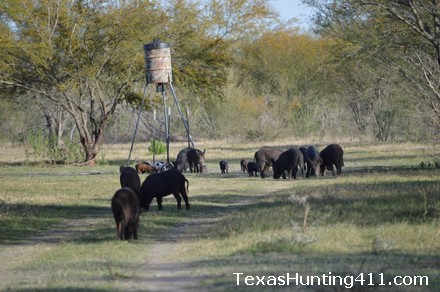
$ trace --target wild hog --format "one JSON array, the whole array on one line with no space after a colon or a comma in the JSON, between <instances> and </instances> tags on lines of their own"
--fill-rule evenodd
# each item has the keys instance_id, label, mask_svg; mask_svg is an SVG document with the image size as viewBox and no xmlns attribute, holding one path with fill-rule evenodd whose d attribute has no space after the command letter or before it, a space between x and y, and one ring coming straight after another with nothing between
<instances>
[{"instance_id":1,"label":"wild hog","mask_svg":"<svg viewBox=\"0 0 440 292\"><path fill-rule=\"evenodd\" d=\"M134 168L130 167L121 167L120 170L120 183L122 188L124 187L128 187L134 190L136 194L138 193L141 186L141 181L137 172Z\"/></svg>"},{"instance_id":2,"label":"wild hog","mask_svg":"<svg viewBox=\"0 0 440 292\"><path fill-rule=\"evenodd\" d=\"M155 168L147 162L143 162L136 164L135 168L138 174L150 173L155 172Z\"/></svg>"},{"instance_id":3,"label":"wild hog","mask_svg":"<svg viewBox=\"0 0 440 292\"><path fill-rule=\"evenodd\" d=\"M311 176L316 178L316 173L318 173L319 169L319 164L320 166L322 160L321 159L320 155L316 147L314 146L308 146L306 150L306 154L304 158L305 162L307 165L307 172L306 176L307 178Z\"/></svg>"},{"instance_id":4,"label":"wild hog","mask_svg":"<svg viewBox=\"0 0 440 292\"><path fill-rule=\"evenodd\" d=\"M247 162L245 159L241 159L240 163L240 167L244 174L245 173L248 171L247 166L248 163Z\"/></svg>"},{"instance_id":5,"label":"wild hog","mask_svg":"<svg viewBox=\"0 0 440 292\"><path fill-rule=\"evenodd\" d=\"M261 171L260 170L259 165L255 162L250 161L249 163L248 161L247 168L249 176L250 177L254 176L257 177L257 173Z\"/></svg>"},{"instance_id":6,"label":"wild hog","mask_svg":"<svg viewBox=\"0 0 440 292\"><path fill-rule=\"evenodd\" d=\"M224 160L221 160L219 163L220 168L221 172L221 174L228 174L228 162Z\"/></svg>"},{"instance_id":7,"label":"wild hog","mask_svg":"<svg viewBox=\"0 0 440 292\"><path fill-rule=\"evenodd\" d=\"M201 150L193 148L192 148L188 151L187 155L189 166L191 173L201 173L206 172L205 155L206 149L202 152Z\"/></svg>"},{"instance_id":8,"label":"wild hog","mask_svg":"<svg viewBox=\"0 0 440 292\"><path fill-rule=\"evenodd\" d=\"M122 188L115 193L112 199L111 206L114 218L116 224L116 228L117 236L120 240L129 239L133 236L134 239L138 239L137 235L137 231L139 220L140 212L139 201L138 197L134 191L130 188Z\"/></svg>"},{"instance_id":9,"label":"wild hog","mask_svg":"<svg viewBox=\"0 0 440 292\"><path fill-rule=\"evenodd\" d=\"M186 171L189 167L188 158L187 156L188 152L193 148L185 148L181 150L180 150L175 161L174 162L175 169L180 172Z\"/></svg>"},{"instance_id":10,"label":"wild hog","mask_svg":"<svg viewBox=\"0 0 440 292\"><path fill-rule=\"evenodd\" d=\"M254 155L254 160L258 165L261 173L261 177L264 178L267 176L267 173L272 165L272 159L276 161L281 153L283 152L283 150L275 148L267 147L261 147Z\"/></svg>"},{"instance_id":11,"label":"wild hog","mask_svg":"<svg viewBox=\"0 0 440 292\"><path fill-rule=\"evenodd\" d=\"M279 155L278 159L276 160L272 158L273 176L274 179L278 179L282 176L286 179L284 172L287 171L289 176L287 177L297 179L297 174L298 168L302 170L304 169L304 162L302 153L298 149L294 148L290 148Z\"/></svg>"},{"instance_id":12,"label":"wild hog","mask_svg":"<svg viewBox=\"0 0 440 292\"><path fill-rule=\"evenodd\" d=\"M337 144L330 144L320 152L321 161L320 168L320 172L321 176L324 176L325 170L327 169L331 171L333 176L336 176L341 175L342 171L342 166L344 166L343 155L343 150L341 146ZM332 166L336 166L336 173L335 175L334 167Z\"/></svg>"},{"instance_id":13,"label":"wild hog","mask_svg":"<svg viewBox=\"0 0 440 292\"><path fill-rule=\"evenodd\" d=\"M166 162L162 161L158 161L154 163L154 166L155 172L163 172L170 169L171 167L171 165Z\"/></svg>"},{"instance_id":14,"label":"wild hog","mask_svg":"<svg viewBox=\"0 0 440 292\"><path fill-rule=\"evenodd\" d=\"M149 175L144 181L140 189L140 204L141 208L148 210L152 200L156 198L158 205L158 209L162 211L162 203L163 197L168 195L173 194L177 202L177 207L180 211L181 207L181 198L183 198L185 203L186 209L189 210L190 206L187 195L189 184L188 180L186 179L184 175L176 170L169 170L162 172ZM185 181L187 185L185 186Z\"/></svg>"}]
</instances>

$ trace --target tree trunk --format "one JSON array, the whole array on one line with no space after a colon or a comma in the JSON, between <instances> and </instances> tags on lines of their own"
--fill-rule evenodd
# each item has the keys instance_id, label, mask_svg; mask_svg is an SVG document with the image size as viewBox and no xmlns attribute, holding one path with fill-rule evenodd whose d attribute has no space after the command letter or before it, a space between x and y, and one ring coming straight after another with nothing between
<instances>
[{"instance_id":1,"label":"tree trunk","mask_svg":"<svg viewBox=\"0 0 440 292\"><path fill-rule=\"evenodd\" d=\"M95 159L98 152L98 147L90 146L92 147L85 147L85 151L86 155L85 158L85 165L92 166L94 166L96 163L96 159Z\"/></svg>"},{"instance_id":2,"label":"tree trunk","mask_svg":"<svg viewBox=\"0 0 440 292\"><path fill-rule=\"evenodd\" d=\"M81 144L83 145L85 152L85 160L84 164L90 166L94 166L96 163L96 157L98 153L104 137L104 133L106 118L104 118L100 121L99 126L90 138L88 140L86 135L83 135L81 131L79 131L80 135Z\"/></svg>"}]
</instances>

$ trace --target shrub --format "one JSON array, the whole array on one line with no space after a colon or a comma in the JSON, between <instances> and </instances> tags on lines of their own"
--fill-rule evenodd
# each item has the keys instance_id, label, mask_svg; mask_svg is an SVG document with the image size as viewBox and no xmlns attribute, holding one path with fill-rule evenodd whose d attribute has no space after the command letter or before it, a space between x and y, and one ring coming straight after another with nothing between
<instances>
[{"instance_id":1,"label":"shrub","mask_svg":"<svg viewBox=\"0 0 440 292\"><path fill-rule=\"evenodd\" d=\"M166 151L166 147L165 143L162 142L155 139L151 140L153 141L150 141L149 151L150 153L154 153L159 155L165 153Z\"/></svg>"},{"instance_id":2,"label":"shrub","mask_svg":"<svg viewBox=\"0 0 440 292\"><path fill-rule=\"evenodd\" d=\"M82 160L84 156L82 148L78 144L68 140L58 145L56 136L46 136L43 131L29 131L23 142L25 146L27 160L31 157L36 161L37 160L48 161L53 164L59 164L76 163Z\"/></svg>"}]
</instances>

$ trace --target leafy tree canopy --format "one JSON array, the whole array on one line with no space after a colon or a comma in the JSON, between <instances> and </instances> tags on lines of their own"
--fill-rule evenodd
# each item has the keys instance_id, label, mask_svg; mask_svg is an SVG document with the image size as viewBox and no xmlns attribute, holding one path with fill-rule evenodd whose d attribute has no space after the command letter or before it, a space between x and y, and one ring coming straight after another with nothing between
<instances>
[{"instance_id":1,"label":"leafy tree canopy","mask_svg":"<svg viewBox=\"0 0 440 292\"><path fill-rule=\"evenodd\" d=\"M175 81L177 85L186 87L204 102L212 103L222 98L221 88L226 82L227 67L231 62L228 50L232 43L247 31L260 25L258 20L268 17L267 1L231 0L199 2L180 0L166 2L141 0L134 1L38 0L5 0L0 3L0 49L3 53L0 58L0 86L3 90L7 88L29 93L36 98L44 98L62 107L73 119L86 154L85 160L93 163L103 139L107 120L122 102L139 102L145 80L145 72L142 45L156 38L171 43Z\"/></svg>"}]
</instances>

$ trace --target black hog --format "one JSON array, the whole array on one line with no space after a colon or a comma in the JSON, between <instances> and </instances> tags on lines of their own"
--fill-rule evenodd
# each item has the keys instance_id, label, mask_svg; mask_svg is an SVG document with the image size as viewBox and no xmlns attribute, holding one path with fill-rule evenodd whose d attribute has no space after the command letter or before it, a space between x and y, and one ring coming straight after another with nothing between
<instances>
[{"instance_id":1,"label":"black hog","mask_svg":"<svg viewBox=\"0 0 440 292\"><path fill-rule=\"evenodd\" d=\"M138 197L136 193L130 188L122 188L115 193L112 199L111 206L114 218L116 224L116 228L117 236L120 240L129 239L133 236L134 239L138 239L137 234L137 230L139 221L140 211L140 206Z\"/></svg>"},{"instance_id":2,"label":"black hog","mask_svg":"<svg viewBox=\"0 0 440 292\"><path fill-rule=\"evenodd\" d=\"M257 173L261 171L260 170L259 165L255 162L251 162L253 161L249 162L248 162L247 166L247 170L249 175L249 177L253 176L257 177Z\"/></svg>"},{"instance_id":3,"label":"black hog","mask_svg":"<svg viewBox=\"0 0 440 292\"><path fill-rule=\"evenodd\" d=\"M325 170L327 169L331 171L333 176L336 176L341 175L342 171L342 166L344 166L343 155L343 150L340 145L336 144L330 144L320 152L321 161L320 168L320 172L321 176L324 176ZM336 173L335 175L334 165L336 168Z\"/></svg>"},{"instance_id":4,"label":"black hog","mask_svg":"<svg viewBox=\"0 0 440 292\"><path fill-rule=\"evenodd\" d=\"M306 150L306 154L304 159L306 164L307 164L307 172L306 177L309 178L310 176L315 177L319 170L319 166L321 163L321 158L319 152L315 146L308 146Z\"/></svg>"},{"instance_id":5,"label":"black hog","mask_svg":"<svg viewBox=\"0 0 440 292\"><path fill-rule=\"evenodd\" d=\"M283 151L284 150L268 147L261 147L254 155L254 161L258 164L262 178L265 178L269 169L272 165L272 160L277 160L279 156Z\"/></svg>"},{"instance_id":6,"label":"black hog","mask_svg":"<svg viewBox=\"0 0 440 292\"><path fill-rule=\"evenodd\" d=\"M304 162L302 153L298 149L294 148L290 148L279 155L278 159L276 160L272 158L273 178L278 180L282 175L285 179L285 171L289 172L287 177L296 179L297 177L298 168L303 171L304 167Z\"/></svg>"},{"instance_id":7,"label":"black hog","mask_svg":"<svg viewBox=\"0 0 440 292\"><path fill-rule=\"evenodd\" d=\"M141 181L137 172L134 168L130 167L125 167L121 166L120 169L120 183L122 188L127 187L132 189L137 193L138 193L141 186Z\"/></svg>"},{"instance_id":8,"label":"black hog","mask_svg":"<svg viewBox=\"0 0 440 292\"><path fill-rule=\"evenodd\" d=\"M176 170L182 173L184 171L188 170L189 166L187 154L188 154L189 150L193 149L191 148L185 148L181 150L180 151L177 156L175 163L174 161L174 166Z\"/></svg>"},{"instance_id":9,"label":"black hog","mask_svg":"<svg viewBox=\"0 0 440 292\"><path fill-rule=\"evenodd\" d=\"M175 170L169 170L162 172L149 175L144 181L140 189L140 204L141 208L148 210L152 200L156 198L158 205L158 209L162 211L162 201L163 197L168 195L173 194L177 202L177 207L180 211L181 207L181 198L183 198L185 203L186 209L189 210L190 206L187 194L189 185L188 181L183 174ZM185 186L185 181L187 185Z\"/></svg>"},{"instance_id":10,"label":"black hog","mask_svg":"<svg viewBox=\"0 0 440 292\"><path fill-rule=\"evenodd\" d=\"M188 151L187 155L189 166L191 173L201 173L206 172L205 155L206 148L203 152L201 150L193 148L192 148Z\"/></svg>"},{"instance_id":11,"label":"black hog","mask_svg":"<svg viewBox=\"0 0 440 292\"><path fill-rule=\"evenodd\" d=\"M245 173L246 173L248 169L247 168L247 164L248 164L246 160L244 159L243 158L240 162L240 167L244 174Z\"/></svg>"},{"instance_id":12,"label":"black hog","mask_svg":"<svg viewBox=\"0 0 440 292\"><path fill-rule=\"evenodd\" d=\"M307 158L307 152L306 154L307 148L305 146L301 146L300 148L299 146L299 151L303 154L304 166L304 167L303 171L307 171L307 166L306 162Z\"/></svg>"},{"instance_id":13,"label":"black hog","mask_svg":"<svg viewBox=\"0 0 440 292\"><path fill-rule=\"evenodd\" d=\"M221 174L228 174L228 162L224 160L221 160L219 163L220 168L221 172Z\"/></svg>"}]
</instances>

